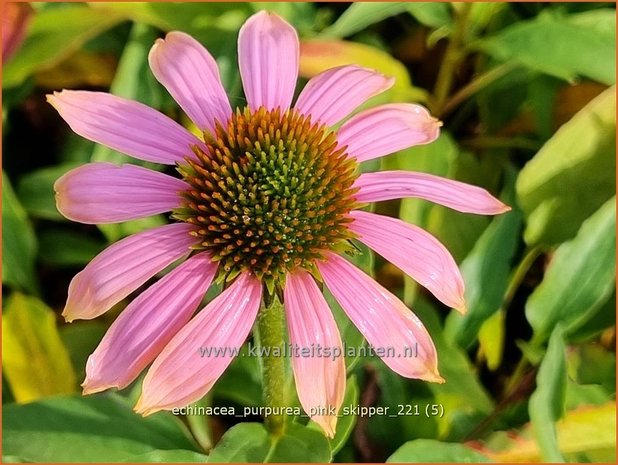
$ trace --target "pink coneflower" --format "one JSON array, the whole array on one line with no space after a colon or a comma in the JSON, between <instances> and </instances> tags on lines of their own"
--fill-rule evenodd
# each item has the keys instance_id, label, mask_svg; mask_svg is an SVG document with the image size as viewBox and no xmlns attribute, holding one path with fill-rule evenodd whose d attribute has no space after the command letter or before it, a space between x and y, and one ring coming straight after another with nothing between
<instances>
[{"instance_id":1,"label":"pink coneflower","mask_svg":"<svg viewBox=\"0 0 618 465\"><path fill-rule=\"evenodd\" d=\"M291 107L298 73L299 43L295 30L276 14L260 12L243 24L238 39L240 72L248 106L233 111L223 88L214 58L195 40L182 32L172 32L155 43L148 57L152 71L202 132L201 139L152 108L105 93L76 91L57 92L48 99L77 134L142 160L177 166L181 179L134 165L91 163L71 171L56 182L58 209L70 220L91 224L120 222L171 211L176 222L127 237L102 252L72 280L64 315L67 320L96 318L173 262L185 261L140 295L121 313L88 361L83 385L85 394L129 385L151 362L136 409L143 414L184 406L205 396L229 364L233 356L202 357L200 346L238 348L246 341L263 302L283 299L291 344L300 347L320 346L333 348L342 346L337 326L319 287L323 282L372 347L417 347L417 357L384 356L384 363L402 376L441 383L433 340L417 317L395 296L339 254L352 250L351 239L364 243L419 282L447 306L464 311L464 284L455 262L444 246L428 233L403 221L360 210L369 202L415 196L464 212L495 215L509 209L483 189L430 175L399 171L359 174L359 163L437 139L440 125L423 107L412 104L390 104L363 111L346 120L336 131L330 128L347 118L361 103L392 86L392 79L365 68L349 65L329 70L311 79ZM293 356L292 364L299 400L306 411L342 404L346 376L343 358ZM194 315L210 284L217 279L225 284L225 291ZM336 416L318 414L313 417L330 437L335 433Z\"/></svg>"}]
</instances>

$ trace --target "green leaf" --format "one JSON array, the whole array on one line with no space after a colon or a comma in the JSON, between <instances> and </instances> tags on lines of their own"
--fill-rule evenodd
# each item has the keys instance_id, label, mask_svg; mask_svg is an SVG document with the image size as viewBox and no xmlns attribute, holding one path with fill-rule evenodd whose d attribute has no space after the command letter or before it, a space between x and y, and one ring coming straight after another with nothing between
<instances>
[{"instance_id":1,"label":"green leaf","mask_svg":"<svg viewBox=\"0 0 618 465\"><path fill-rule=\"evenodd\" d=\"M565 398L565 405L567 410L572 410L579 407L594 405L602 405L612 400L613 394L609 392L602 386L594 384L587 384L583 385L575 383L569 379L567 382L567 386Z\"/></svg>"},{"instance_id":2,"label":"green leaf","mask_svg":"<svg viewBox=\"0 0 618 465\"><path fill-rule=\"evenodd\" d=\"M66 163L31 171L22 177L17 187L17 194L27 212L34 217L52 220L65 220L56 207L55 195L53 185L63 175L80 164L76 163Z\"/></svg>"},{"instance_id":3,"label":"green leaf","mask_svg":"<svg viewBox=\"0 0 618 465\"><path fill-rule=\"evenodd\" d=\"M209 462L214 463L238 463L245 462L260 463L265 462L271 448L271 441L268 433L264 426L260 423L241 423L234 426L227 431L209 455Z\"/></svg>"},{"instance_id":4,"label":"green leaf","mask_svg":"<svg viewBox=\"0 0 618 465\"><path fill-rule=\"evenodd\" d=\"M128 41L122 53L110 90L113 94L136 100L155 108L167 108L175 105L173 100L163 87L154 77L148 63L148 54L159 35L157 30L144 24L136 23L132 28Z\"/></svg>"},{"instance_id":5,"label":"green leaf","mask_svg":"<svg viewBox=\"0 0 618 465\"><path fill-rule=\"evenodd\" d=\"M258 12L262 10L267 10L278 14L292 24L298 32L299 36L303 37L314 34L315 27L324 19L320 18L316 18L317 9L314 3L306 2L249 2L254 12Z\"/></svg>"},{"instance_id":6,"label":"green leaf","mask_svg":"<svg viewBox=\"0 0 618 465\"><path fill-rule=\"evenodd\" d=\"M190 34L209 49L213 56L218 57L224 49L235 50L238 30L252 11L251 6L246 2L164 2L160 3L148 2L108 2L102 3L94 2L90 5L100 11L123 16L124 18L150 25L165 31L179 30Z\"/></svg>"},{"instance_id":7,"label":"green leaf","mask_svg":"<svg viewBox=\"0 0 618 465\"><path fill-rule=\"evenodd\" d=\"M56 325L56 314L38 299L14 292L9 298L4 312L2 330L3 372L11 388L12 394L17 402L28 402L46 396L74 392L76 388L76 378L66 349L60 339Z\"/></svg>"},{"instance_id":8,"label":"green leaf","mask_svg":"<svg viewBox=\"0 0 618 465\"><path fill-rule=\"evenodd\" d=\"M530 398L529 407L529 413L534 432L544 460L550 462L564 462L559 448L555 422L559 420L564 412L566 393L567 374L566 369L566 354L561 326L557 326L552 333L549 343L547 352L540 366L537 378L537 388Z\"/></svg>"},{"instance_id":9,"label":"green leaf","mask_svg":"<svg viewBox=\"0 0 618 465\"><path fill-rule=\"evenodd\" d=\"M163 215L157 215L149 217L122 223L108 224L103 224L97 225L98 229L103 233L107 240L111 243L119 240L127 236L155 227L165 225L167 222Z\"/></svg>"},{"instance_id":10,"label":"green leaf","mask_svg":"<svg viewBox=\"0 0 618 465\"><path fill-rule=\"evenodd\" d=\"M79 381L85 379L85 371L87 359L101 341L108 328L108 325L96 320L92 321L83 320L85 321L79 321L69 324L62 325L59 329L59 333L62 340L69 353L73 368Z\"/></svg>"},{"instance_id":11,"label":"green leaf","mask_svg":"<svg viewBox=\"0 0 618 465\"><path fill-rule=\"evenodd\" d=\"M615 255L616 222L615 215L615 196L603 205L597 212L584 222L576 237L571 241L563 244L557 249L541 283L529 298L526 305L526 316L535 331L535 339L542 340L547 337L557 323L561 323L568 334L574 331L592 317L605 302L614 289L616 268Z\"/></svg>"},{"instance_id":12,"label":"green leaf","mask_svg":"<svg viewBox=\"0 0 618 465\"><path fill-rule=\"evenodd\" d=\"M449 25L452 21L450 4L443 2L405 2L406 10L419 22L424 25L437 28Z\"/></svg>"},{"instance_id":13,"label":"green leaf","mask_svg":"<svg viewBox=\"0 0 618 465\"><path fill-rule=\"evenodd\" d=\"M37 251L37 241L34 231L25 211L19 202L11 186L8 176L3 171L2 176L2 234L3 238L2 269L2 283L37 294L38 285L34 267L34 262Z\"/></svg>"},{"instance_id":14,"label":"green leaf","mask_svg":"<svg viewBox=\"0 0 618 465\"><path fill-rule=\"evenodd\" d=\"M468 309L468 313L462 316L454 313L448 317L444 335L464 348L469 348L474 342L483 323L500 309L507 286L512 260L518 244L522 217L521 213L514 204L514 173L510 174L505 194L501 197L505 204L513 206L513 211L495 217L479 238L471 252L462 263L460 268L466 285L466 302Z\"/></svg>"},{"instance_id":15,"label":"green leaf","mask_svg":"<svg viewBox=\"0 0 618 465\"><path fill-rule=\"evenodd\" d=\"M445 338L437 313L429 310L429 306L424 298L417 300L413 308L430 333L439 355L439 370L446 382L442 384L432 383L427 383L427 387L433 394L436 403L442 404L444 411L444 415L439 424L441 437L460 438L467 431L481 418L490 413L493 408L493 402L480 382L466 353Z\"/></svg>"},{"instance_id":16,"label":"green leaf","mask_svg":"<svg viewBox=\"0 0 618 465\"><path fill-rule=\"evenodd\" d=\"M261 373L258 361L258 357L249 356L246 344L241 349L240 354L234 360L214 386L215 393L216 395L244 406L257 406L262 405L263 401L262 394Z\"/></svg>"},{"instance_id":17,"label":"green leaf","mask_svg":"<svg viewBox=\"0 0 618 465\"><path fill-rule=\"evenodd\" d=\"M380 441L394 448L411 437L444 438L455 441L460 440L493 410L493 402L478 379L467 355L459 348L445 339L438 313L428 303L424 296L420 296L412 307L431 335L439 357L439 372L446 381L442 384L408 380L394 373L381 362L375 364L378 374L378 380L382 394L378 405L390 408L389 414L396 414L395 418L380 416L371 419L372 429ZM401 406L418 405L423 413L427 404L441 404L443 411L443 417L427 417L423 414L418 416L405 414L397 414Z\"/></svg>"},{"instance_id":18,"label":"green leaf","mask_svg":"<svg viewBox=\"0 0 618 465\"><path fill-rule=\"evenodd\" d=\"M518 22L493 36L478 42L475 46L501 61L514 61L529 68L571 81L580 75L610 85L616 82L615 71L616 67L615 48L616 37L615 26L615 12L612 8L605 10L571 15L543 14L532 20Z\"/></svg>"},{"instance_id":19,"label":"green leaf","mask_svg":"<svg viewBox=\"0 0 618 465\"><path fill-rule=\"evenodd\" d=\"M208 456L200 453L186 450L157 450L129 457L119 462L136 463L204 463L208 461Z\"/></svg>"},{"instance_id":20,"label":"green leaf","mask_svg":"<svg viewBox=\"0 0 618 465\"><path fill-rule=\"evenodd\" d=\"M418 439L406 443L390 456L385 462L390 463L431 462L442 462L446 463L450 462L461 463L482 463L490 461L488 457L462 444L450 443L427 439Z\"/></svg>"},{"instance_id":21,"label":"green leaf","mask_svg":"<svg viewBox=\"0 0 618 465\"><path fill-rule=\"evenodd\" d=\"M196 450L181 422L170 413L158 413L145 419L134 413L126 400L117 395L97 395L88 397L74 396L60 396L24 405L5 405L3 411L3 452L29 462L102 462L137 461L146 454L152 456L160 449L167 458L174 451L183 450L192 451Z\"/></svg>"},{"instance_id":22,"label":"green leaf","mask_svg":"<svg viewBox=\"0 0 618 465\"><path fill-rule=\"evenodd\" d=\"M59 267L78 266L84 265L97 255L106 246L103 242L92 238L81 233L69 230L57 229L45 229L40 233L39 240L39 257L42 262Z\"/></svg>"},{"instance_id":23,"label":"green leaf","mask_svg":"<svg viewBox=\"0 0 618 465\"><path fill-rule=\"evenodd\" d=\"M331 460L331 455L328 441L322 433L310 428L297 424L292 423L288 425L284 434L276 437L270 435L262 423L241 423L228 430L210 454L209 463L233 463L252 462L256 463L277 462L327 462Z\"/></svg>"},{"instance_id":24,"label":"green leaf","mask_svg":"<svg viewBox=\"0 0 618 465\"><path fill-rule=\"evenodd\" d=\"M578 346L575 350L569 352L569 371L570 375L574 380L583 385L592 384L602 386L608 392L615 393L616 389L616 353L605 349L600 344L594 343Z\"/></svg>"},{"instance_id":25,"label":"green leaf","mask_svg":"<svg viewBox=\"0 0 618 465\"><path fill-rule=\"evenodd\" d=\"M526 216L526 227L524 238L528 244L555 244L573 237L584 220L615 194L616 106L616 91L614 87L607 90L593 100L575 115L569 122L562 126L521 171L516 186L519 204Z\"/></svg>"},{"instance_id":26,"label":"green leaf","mask_svg":"<svg viewBox=\"0 0 618 465\"><path fill-rule=\"evenodd\" d=\"M569 335L569 340L572 342L579 342L592 339L599 335L602 331L613 326L616 326L616 294L615 290L612 294L587 321L583 322L577 328L573 329Z\"/></svg>"},{"instance_id":27,"label":"green leaf","mask_svg":"<svg viewBox=\"0 0 618 465\"><path fill-rule=\"evenodd\" d=\"M37 71L51 68L78 50L89 40L106 30L119 23L122 19L119 15L94 9L84 5L64 5L57 8L43 10L36 13L28 29L28 34L22 46L15 56L4 66L2 82L4 88L14 87L20 84L29 76Z\"/></svg>"},{"instance_id":28,"label":"green leaf","mask_svg":"<svg viewBox=\"0 0 618 465\"><path fill-rule=\"evenodd\" d=\"M408 8L405 2L362 2L358 3L352 3L337 20L335 23L320 33L320 38L340 38L349 36L385 19L403 12L407 10Z\"/></svg>"}]
</instances>

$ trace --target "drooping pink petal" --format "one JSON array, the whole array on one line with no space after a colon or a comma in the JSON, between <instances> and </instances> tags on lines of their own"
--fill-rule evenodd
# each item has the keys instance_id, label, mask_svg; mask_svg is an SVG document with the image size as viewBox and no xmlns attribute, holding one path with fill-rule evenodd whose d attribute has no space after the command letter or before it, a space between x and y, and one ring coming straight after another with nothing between
<instances>
[{"instance_id":1,"label":"drooping pink petal","mask_svg":"<svg viewBox=\"0 0 618 465\"><path fill-rule=\"evenodd\" d=\"M202 130L206 129L214 133L216 119L224 125L231 115L232 111L225 91L221 82L219 71L215 60L201 44L185 33L175 31L167 34L164 40L159 38L151 48L148 58L151 69L157 80L163 84L193 122Z\"/></svg>"},{"instance_id":2,"label":"drooping pink petal","mask_svg":"<svg viewBox=\"0 0 618 465\"><path fill-rule=\"evenodd\" d=\"M465 313L464 286L463 279L455 262L448 250L432 235L418 227L397 219L363 211L357 210L352 212L348 215L355 220L347 227L359 236L359 240L399 268L426 288L437 298L446 305Z\"/></svg>"},{"instance_id":3,"label":"drooping pink petal","mask_svg":"<svg viewBox=\"0 0 618 465\"><path fill-rule=\"evenodd\" d=\"M234 358L247 337L255 320L260 306L262 289L261 283L249 273L242 273L231 286L210 303L179 331L154 361L143 382L142 394L135 408L138 413L148 415L160 410L166 410L187 405L198 400L206 394Z\"/></svg>"},{"instance_id":4,"label":"drooping pink petal","mask_svg":"<svg viewBox=\"0 0 618 465\"><path fill-rule=\"evenodd\" d=\"M299 41L295 29L275 13L260 11L248 19L240 29L238 40L239 67L244 90L250 109L255 110L262 106L268 110L272 110L278 107L284 110L290 107L293 96L298 74L299 62Z\"/></svg>"},{"instance_id":5,"label":"drooping pink petal","mask_svg":"<svg viewBox=\"0 0 618 465\"><path fill-rule=\"evenodd\" d=\"M190 253L190 247L200 241L190 234L194 227L184 223L176 223L155 228L132 235L117 242L107 248L98 255L79 273L74 277L69 286L67 303L62 314L68 322L78 319L91 319L101 315L140 286L157 273L178 259Z\"/></svg>"},{"instance_id":6,"label":"drooping pink petal","mask_svg":"<svg viewBox=\"0 0 618 465\"><path fill-rule=\"evenodd\" d=\"M354 116L342 125L338 132L339 146L348 146L347 153L360 162L390 154L413 146L430 143L438 137L441 124L437 119L432 117L424 107L414 104L386 104L362 112Z\"/></svg>"},{"instance_id":7,"label":"drooping pink petal","mask_svg":"<svg viewBox=\"0 0 618 465\"><path fill-rule=\"evenodd\" d=\"M326 285L342 308L373 348L376 354L394 371L402 376L436 382L444 382L438 373L437 354L431 337L418 318L395 296L367 275L343 258L333 253L329 253L325 262L316 262Z\"/></svg>"},{"instance_id":8,"label":"drooping pink petal","mask_svg":"<svg viewBox=\"0 0 618 465\"><path fill-rule=\"evenodd\" d=\"M63 90L47 96L48 102L57 110L73 131L85 138L142 160L165 164L173 164L183 161L187 156L194 157L191 147L196 145L205 148L202 142L179 124L161 113L143 104L101 92Z\"/></svg>"},{"instance_id":9,"label":"drooping pink petal","mask_svg":"<svg viewBox=\"0 0 618 465\"><path fill-rule=\"evenodd\" d=\"M347 116L355 109L370 98L390 88L394 84L394 79L372 70L355 65L349 65L330 69L321 73L310 80L300 94L296 103L295 107L300 113L311 116L313 122L319 121L328 126L332 126Z\"/></svg>"},{"instance_id":10,"label":"drooping pink petal","mask_svg":"<svg viewBox=\"0 0 618 465\"><path fill-rule=\"evenodd\" d=\"M181 205L180 192L190 189L189 185L177 178L139 166L127 164L120 166L109 163L90 163L71 170L56 181L55 186L57 209L68 219L87 224L101 224L121 222L153 215L169 211Z\"/></svg>"},{"instance_id":11,"label":"drooping pink petal","mask_svg":"<svg viewBox=\"0 0 618 465\"><path fill-rule=\"evenodd\" d=\"M292 353L292 364L298 395L303 408L324 430L329 437L334 437L337 420L337 415L328 415L328 408L333 406L337 412L343 401L346 378L344 355L340 335L331 311L321 292L310 274L304 271L288 274L285 285L284 299L290 342L295 352ZM301 356L303 350L312 356Z\"/></svg>"},{"instance_id":12,"label":"drooping pink petal","mask_svg":"<svg viewBox=\"0 0 618 465\"><path fill-rule=\"evenodd\" d=\"M485 189L465 183L429 174L403 171L381 171L383 172L365 173L361 174L355 182L354 187L360 188L354 197L360 202L373 202L410 197L421 198L462 212L489 215L500 214L512 209L494 197Z\"/></svg>"},{"instance_id":13,"label":"drooping pink petal","mask_svg":"<svg viewBox=\"0 0 618 465\"><path fill-rule=\"evenodd\" d=\"M177 332L188 322L200 303L212 281L218 266L207 253L200 253L187 260L145 291L126 307L108 330L98 347L90 356L86 365L86 378L83 384L84 394L99 392L114 387L121 389L133 382L144 368L158 355Z\"/></svg>"}]
</instances>

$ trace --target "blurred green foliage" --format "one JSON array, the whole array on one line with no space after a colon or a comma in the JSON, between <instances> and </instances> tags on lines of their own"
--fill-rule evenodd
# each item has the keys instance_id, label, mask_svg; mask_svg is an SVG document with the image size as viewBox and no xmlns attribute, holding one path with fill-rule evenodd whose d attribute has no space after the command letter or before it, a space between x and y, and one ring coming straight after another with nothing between
<instances>
[{"instance_id":1,"label":"blurred green foliage","mask_svg":"<svg viewBox=\"0 0 618 465\"><path fill-rule=\"evenodd\" d=\"M414 462L615 461L615 262L616 38L615 9L612 3L241 3L104 3L36 3L22 46L3 64L3 168L2 189L3 257L3 453L9 462L115 461L120 462L365 461ZM55 209L53 182L68 170L89 160L125 162L130 158L72 135L45 101L44 94L64 87L104 90L151 105L191 128L190 123L148 70L147 54L154 40L170 30L188 31L216 56L232 106L244 104L236 62L236 36L246 17L261 9L274 10L296 26L302 39L301 76L305 80L326 68L350 62L372 67L397 78L394 88L367 104L420 100L445 122L442 135L434 144L412 148L367 164L363 170L400 169L431 173L483 186L514 209L494 219L462 214L416 199L386 202L373 208L426 228L446 245L460 264L467 286L468 315L451 314L397 269L363 249L356 263L407 302L432 333L440 358L440 371L448 383L439 385L401 378L374 358L347 359L348 377L345 405L389 407L393 416L340 417L336 437L329 441L306 416L292 418L284 436L274 437L254 418L157 415L144 419L131 412L140 384L122 392L82 397L77 393L87 357L127 300L94 322L61 323L59 317L70 278L110 242L167 220L163 216L100 228L67 222ZM260 368L257 359L239 356L200 405L260 406L261 402ZM362 337L336 305L332 305L344 340L350 346L362 345Z\"/></svg>"}]
</instances>

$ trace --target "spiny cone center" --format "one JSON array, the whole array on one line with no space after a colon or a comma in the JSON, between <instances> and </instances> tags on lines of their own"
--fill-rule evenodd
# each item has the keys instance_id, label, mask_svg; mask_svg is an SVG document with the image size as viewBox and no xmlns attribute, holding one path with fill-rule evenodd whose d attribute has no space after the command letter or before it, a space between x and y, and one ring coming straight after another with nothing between
<instances>
[{"instance_id":1,"label":"spiny cone center","mask_svg":"<svg viewBox=\"0 0 618 465\"><path fill-rule=\"evenodd\" d=\"M246 108L235 112L225 127L218 124L215 134L205 134L207 153L195 148L196 159L190 159L178 169L191 189L183 194L185 201L183 207L174 212L174 216L197 227L194 233L201 239L200 248L209 250L228 280L248 269L269 285L282 285L285 273L300 267L313 271L313 261L322 258L325 251L334 249L352 236L345 225L350 221L345 215L356 206L352 185L358 174L356 161L348 157L344 148L338 148L335 134L323 125L312 123L310 117L301 115L293 110L285 111L260 109L254 112Z\"/></svg>"}]
</instances>

